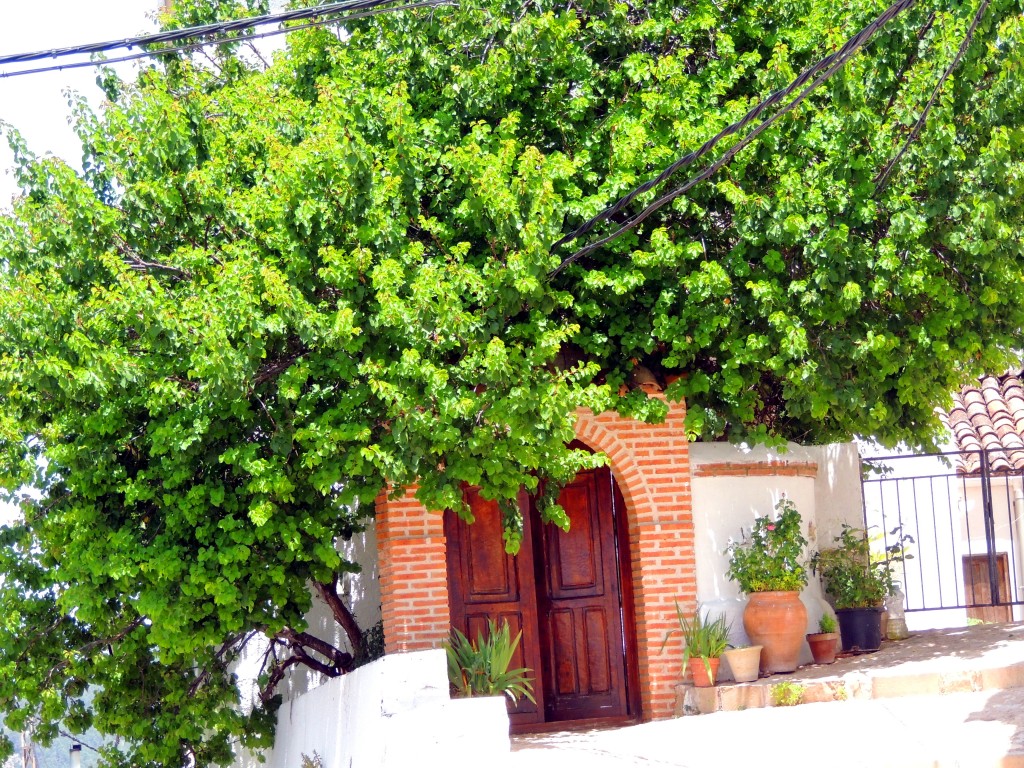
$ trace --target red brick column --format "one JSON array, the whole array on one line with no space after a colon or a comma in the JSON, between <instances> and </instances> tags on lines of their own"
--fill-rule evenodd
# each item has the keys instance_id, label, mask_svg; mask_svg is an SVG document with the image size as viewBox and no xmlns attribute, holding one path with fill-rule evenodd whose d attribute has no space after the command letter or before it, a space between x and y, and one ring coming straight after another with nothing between
<instances>
[{"instance_id":1,"label":"red brick column","mask_svg":"<svg viewBox=\"0 0 1024 768\"><path fill-rule=\"evenodd\" d=\"M679 654L660 652L667 631L679 627L675 611L676 599L684 611L691 612L696 606L696 583L692 505L690 484L689 447L684 428L685 409L682 404L673 404L665 423L652 425L623 418L612 412L595 416L588 411L581 411L576 430L578 438L591 447L607 454L627 507L636 619L642 711L644 719L668 717L673 714L675 686L682 678Z\"/></svg>"},{"instance_id":2,"label":"red brick column","mask_svg":"<svg viewBox=\"0 0 1024 768\"><path fill-rule=\"evenodd\" d=\"M378 557L385 645L387 653L423 650L439 647L440 643L448 637L450 625L445 546L442 514L430 514L414 497L415 488L410 488L402 498L390 500L382 493L376 501L376 528L378 540Z\"/></svg>"}]
</instances>

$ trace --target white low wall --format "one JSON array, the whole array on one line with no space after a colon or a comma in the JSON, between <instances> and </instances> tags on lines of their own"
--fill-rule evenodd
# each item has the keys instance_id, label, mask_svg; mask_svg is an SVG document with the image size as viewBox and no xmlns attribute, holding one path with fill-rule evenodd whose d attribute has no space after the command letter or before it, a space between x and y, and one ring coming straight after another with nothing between
<instances>
[{"instance_id":1,"label":"white low wall","mask_svg":"<svg viewBox=\"0 0 1024 768\"><path fill-rule=\"evenodd\" d=\"M730 541L739 539L743 528L749 530L756 517L772 513L777 502L784 495L792 499L801 515L809 554L829 544L844 522L861 526L862 508L859 455L855 445L802 446L791 444L785 453L761 447L750 448L720 443L693 443L690 448L695 535L695 552L698 602L711 614L725 613L731 627L731 642L736 645L749 643L742 624L742 613L748 599L727 576L728 558L725 553ZM701 466L713 464L763 464L767 462L779 466L780 474L703 476ZM817 631L818 620L827 608L818 579L809 574L809 584L800 596L808 611L808 631ZM818 470L813 477L782 474L786 467L813 461ZM810 651L805 646L801 663L811 663Z\"/></svg>"},{"instance_id":2,"label":"white low wall","mask_svg":"<svg viewBox=\"0 0 1024 768\"><path fill-rule=\"evenodd\" d=\"M304 758L319 755L322 768L402 768L413 765L447 765L454 755L471 755L485 763L500 760L510 751L508 721L504 698L450 700L444 651L440 649L388 655L347 675L327 681L322 685L283 704L279 711L275 745L265 756L268 768L300 768ZM235 763L242 768L252 768L260 764L250 755Z\"/></svg>"}]
</instances>

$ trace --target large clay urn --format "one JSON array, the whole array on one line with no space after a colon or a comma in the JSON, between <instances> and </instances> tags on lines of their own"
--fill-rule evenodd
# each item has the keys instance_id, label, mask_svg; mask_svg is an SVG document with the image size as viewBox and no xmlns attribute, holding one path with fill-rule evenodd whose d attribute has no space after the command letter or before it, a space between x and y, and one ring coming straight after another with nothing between
<instances>
[{"instance_id":1,"label":"large clay urn","mask_svg":"<svg viewBox=\"0 0 1024 768\"><path fill-rule=\"evenodd\" d=\"M795 671L799 664L799 659L807 629L807 613L797 591L770 591L751 593L743 615L744 628L752 644L763 645L760 661L761 674L767 674Z\"/></svg>"}]
</instances>

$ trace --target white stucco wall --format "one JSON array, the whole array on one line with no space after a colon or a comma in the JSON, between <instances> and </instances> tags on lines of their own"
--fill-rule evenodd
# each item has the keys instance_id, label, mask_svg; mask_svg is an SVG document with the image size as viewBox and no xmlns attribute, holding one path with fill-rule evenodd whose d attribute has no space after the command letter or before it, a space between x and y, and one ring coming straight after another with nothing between
<instances>
[{"instance_id":1,"label":"white stucco wall","mask_svg":"<svg viewBox=\"0 0 1024 768\"><path fill-rule=\"evenodd\" d=\"M1020 494L1019 481L1009 481L1004 476L991 479L991 493L993 512L995 552L1006 556L1010 595L1000 595L1004 599L1014 599L1024 591L1024 519L1020 518L1022 504L1014 504L1014 498ZM960 514L956 527L958 534L954 539L954 552L951 559L955 570L955 581L960 595L968 596L969 576L964 574L964 557L971 555L978 557L987 556L987 549L982 482L979 477L962 478L958 489L957 510ZM1019 622L1024 615L1022 606L1012 606L1012 619ZM966 610L954 612L958 621L952 627L966 623Z\"/></svg>"},{"instance_id":2,"label":"white stucco wall","mask_svg":"<svg viewBox=\"0 0 1024 768\"><path fill-rule=\"evenodd\" d=\"M279 711L275 747L264 755L267 762L260 764L253 755L243 755L236 763L237 768L300 768L303 758L319 755L321 768L406 768L414 765L441 766L467 758L484 765L500 762L510 749L509 724L504 697L450 700L444 650L436 650L389 655L340 678L336 678L283 704Z\"/></svg>"},{"instance_id":3,"label":"white stucco wall","mask_svg":"<svg viewBox=\"0 0 1024 768\"><path fill-rule=\"evenodd\" d=\"M818 475L815 481L815 516L817 540L820 546L827 546L841 531L844 523L858 527L863 526L863 499L861 481L861 461L858 446L853 442L801 448L818 463Z\"/></svg>"},{"instance_id":4,"label":"white stucco wall","mask_svg":"<svg viewBox=\"0 0 1024 768\"><path fill-rule=\"evenodd\" d=\"M728 561L725 551L731 540L739 539L742 529L749 529L756 517L772 513L777 502L784 495L792 499L801 515L809 553L829 544L844 522L854 525L862 525L862 511L859 456L855 445L799 446L792 443L784 454L761 446L751 448L715 443L695 443L690 448L695 535L697 594L703 609L714 614L724 612L730 624L732 644L746 644L748 639L742 625L742 613L747 601L736 584L726 577ZM756 462L796 463L813 462L817 464L817 476L768 475L709 477L700 476L700 467L707 464ZM827 608L817 579L812 575L801 597L808 611L808 631L816 631L819 618ZM809 649L805 648L801 663L810 663Z\"/></svg>"},{"instance_id":5,"label":"white stucco wall","mask_svg":"<svg viewBox=\"0 0 1024 768\"><path fill-rule=\"evenodd\" d=\"M362 569L359 573L344 574L339 587L339 595L353 613L359 626L366 631L381 619L381 602L377 563L377 546L374 522L370 521L365 532L356 535L348 542L338 542L338 548L345 559L359 564ZM317 637L328 639L337 647L347 651L351 650L343 629L337 624L325 603L314 594L312 607L307 616L309 631ZM302 694L322 683L324 678L305 667L295 668L280 690L286 700Z\"/></svg>"}]
</instances>

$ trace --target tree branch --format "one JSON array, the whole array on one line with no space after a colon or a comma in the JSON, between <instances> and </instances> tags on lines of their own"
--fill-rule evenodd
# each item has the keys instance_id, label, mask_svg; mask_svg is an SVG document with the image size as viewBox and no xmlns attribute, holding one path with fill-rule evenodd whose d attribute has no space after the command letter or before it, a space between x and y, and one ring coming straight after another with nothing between
<instances>
[{"instance_id":1,"label":"tree branch","mask_svg":"<svg viewBox=\"0 0 1024 768\"><path fill-rule=\"evenodd\" d=\"M133 270L146 273L156 271L166 272L179 280L186 280L191 279L191 273L178 267L144 260L140 255L133 251L126 241L118 235L115 239L118 252L127 265Z\"/></svg>"},{"instance_id":2,"label":"tree branch","mask_svg":"<svg viewBox=\"0 0 1024 768\"><path fill-rule=\"evenodd\" d=\"M322 671L332 677L338 676L352 670L353 655L341 651L329 643L306 632L299 632L289 628L282 631L280 635L288 641L289 648L294 652L301 648L304 653L307 648L313 650L332 662L333 666ZM310 666L309 662L316 661L308 656L303 661Z\"/></svg>"},{"instance_id":3,"label":"tree branch","mask_svg":"<svg viewBox=\"0 0 1024 768\"><path fill-rule=\"evenodd\" d=\"M359 656L363 653L362 640L362 631L351 612L337 593L338 577L336 573L331 584L320 582L313 582L317 592L331 610L333 616L337 622L344 630L355 656Z\"/></svg>"}]
</instances>

